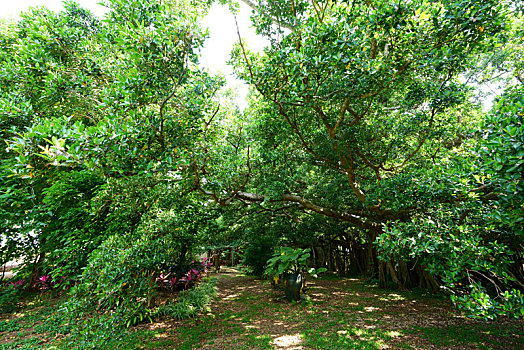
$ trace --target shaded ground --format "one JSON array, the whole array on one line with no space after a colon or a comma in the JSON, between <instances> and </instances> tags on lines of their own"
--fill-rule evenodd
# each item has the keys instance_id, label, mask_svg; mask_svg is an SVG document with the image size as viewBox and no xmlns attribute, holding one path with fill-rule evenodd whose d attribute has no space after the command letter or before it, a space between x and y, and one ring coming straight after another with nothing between
<instances>
[{"instance_id":1,"label":"shaded ground","mask_svg":"<svg viewBox=\"0 0 524 350\"><path fill-rule=\"evenodd\" d=\"M524 321L500 320L493 322L477 321L462 317L446 299L415 293L382 290L359 279L326 277L308 282L307 298L299 303L289 303L282 298L283 292L273 289L268 282L240 274L236 270L228 269L218 275L218 295L207 312L194 319L180 321L167 319L150 324L143 324L133 328L128 336L123 338L118 349L330 349L524 349ZM46 298L26 304L23 310L8 317L0 315L0 350L17 348L32 349L64 349L72 347L62 345L63 335L58 333L52 316L56 311L57 299Z\"/></svg>"},{"instance_id":2,"label":"shaded ground","mask_svg":"<svg viewBox=\"0 0 524 350\"><path fill-rule=\"evenodd\" d=\"M409 293L404 293L381 290L373 286L368 286L360 279L327 278L308 282L308 299L298 304L292 304L282 299L282 292L274 289L265 281L242 275L232 270L219 274L218 298L211 306L209 313L195 320L149 325L150 329L157 327L165 328L164 332L156 334L157 341L144 345L148 348L204 349L380 349L390 348L411 349L524 349L524 322L501 320L494 322L476 321L462 317L447 300Z\"/></svg>"}]
</instances>

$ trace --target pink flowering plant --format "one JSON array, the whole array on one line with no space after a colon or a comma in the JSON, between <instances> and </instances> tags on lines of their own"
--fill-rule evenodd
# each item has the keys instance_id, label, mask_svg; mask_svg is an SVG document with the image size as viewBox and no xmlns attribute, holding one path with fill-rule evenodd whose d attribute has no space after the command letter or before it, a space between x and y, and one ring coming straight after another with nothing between
<instances>
[{"instance_id":1,"label":"pink flowering plant","mask_svg":"<svg viewBox=\"0 0 524 350\"><path fill-rule=\"evenodd\" d=\"M52 279L50 275L43 275L38 279L37 283L41 285L44 289L49 289L50 287L51 289Z\"/></svg>"},{"instance_id":2,"label":"pink flowering plant","mask_svg":"<svg viewBox=\"0 0 524 350\"><path fill-rule=\"evenodd\" d=\"M160 288L175 290L183 289L185 290L190 288L204 276L207 274L210 263L206 257L204 260L199 262L197 261L193 261L189 264L185 265L172 264L172 265L165 264L162 271L157 279Z\"/></svg>"},{"instance_id":3,"label":"pink flowering plant","mask_svg":"<svg viewBox=\"0 0 524 350\"><path fill-rule=\"evenodd\" d=\"M12 288L17 288L17 289L22 287L25 283L25 279L19 279L18 281L14 282L9 282L9 284L7 285L14 287Z\"/></svg>"}]
</instances>

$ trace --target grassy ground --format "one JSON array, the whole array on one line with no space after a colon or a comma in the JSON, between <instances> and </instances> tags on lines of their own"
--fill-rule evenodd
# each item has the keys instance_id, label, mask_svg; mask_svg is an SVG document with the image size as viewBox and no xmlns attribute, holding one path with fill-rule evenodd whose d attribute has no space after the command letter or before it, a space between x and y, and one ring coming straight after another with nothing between
<instances>
[{"instance_id":1,"label":"grassy ground","mask_svg":"<svg viewBox=\"0 0 524 350\"><path fill-rule=\"evenodd\" d=\"M134 328L121 340L119 348L138 349L383 349L524 349L524 321L499 320L494 322L476 321L462 317L447 300L422 294L382 290L359 279L338 278L328 277L310 281L306 300L295 304L282 300L282 292L273 289L267 282L231 271L218 275L218 298L211 306L208 312L195 319L180 321L166 319L152 324L143 324ZM60 333L67 331L57 326L55 299L29 302L21 312L0 321L0 349L23 348L68 348L61 345L65 337Z\"/></svg>"}]
</instances>

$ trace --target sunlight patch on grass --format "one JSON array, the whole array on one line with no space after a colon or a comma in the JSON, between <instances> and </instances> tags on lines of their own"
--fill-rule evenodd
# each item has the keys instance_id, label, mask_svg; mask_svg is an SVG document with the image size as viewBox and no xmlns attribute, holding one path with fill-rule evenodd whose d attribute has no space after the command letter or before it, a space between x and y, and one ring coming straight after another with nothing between
<instances>
[{"instance_id":1,"label":"sunlight patch on grass","mask_svg":"<svg viewBox=\"0 0 524 350\"><path fill-rule=\"evenodd\" d=\"M395 338L402 336L402 334L398 331L386 331L385 334L390 337Z\"/></svg>"},{"instance_id":2,"label":"sunlight patch on grass","mask_svg":"<svg viewBox=\"0 0 524 350\"><path fill-rule=\"evenodd\" d=\"M386 296L378 298L380 299L378 300L385 301L402 301L407 299L403 296L398 294L395 294L391 293Z\"/></svg>"},{"instance_id":3,"label":"sunlight patch on grass","mask_svg":"<svg viewBox=\"0 0 524 350\"><path fill-rule=\"evenodd\" d=\"M239 297L239 295L237 294L232 294L230 295L229 295L225 297L222 298L225 300L229 300Z\"/></svg>"},{"instance_id":4,"label":"sunlight patch on grass","mask_svg":"<svg viewBox=\"0 0 524 350\"><path fill-rule=\"evenodd\" d=\"M301 345L302 341L302 335L298 333L297 334L291 335L286 335L278 337L273 340L273 344L279 348L284 349L290 349Z\"/></svg>"},{"instance_id":5,"label":"sunlight patch on grass","mask_svg":"<svg viewBox=\"0 0 524 350\"><path fill-rule=\"evenodd\" d=\"M165 323L163 322L159 322L157 323L153 323L148 327L150 330L154 330L163 329L167 328L169 326Z\"/></svg>"},{"instance_id":6,"label":"sunlight patch on grass","mask_svg":"<svg viewBox=\"0 0 524 350\"><path fill-rule=\"evenodd\" d=\"M359 337L360 337L367 333L361 329L354 329L352 332L352 334Z\"/></svg>"},{"instance_id":7,"label":"sunlight patch on grass","mask_svg":"<svg viewBox=\"0 0 524 350\"><path fill-rule=\"evenodd\" d=\"M381 310L381 308L370 306L366 306L368 307L364 307L364 310L367 312L373 312L379 310Z\"/></svg>"}]
</instances>

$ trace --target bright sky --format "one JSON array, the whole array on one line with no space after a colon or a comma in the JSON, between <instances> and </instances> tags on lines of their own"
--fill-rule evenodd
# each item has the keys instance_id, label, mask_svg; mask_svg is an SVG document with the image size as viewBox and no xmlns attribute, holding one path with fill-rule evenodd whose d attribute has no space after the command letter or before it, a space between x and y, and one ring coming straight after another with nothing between
<instances>
[{"instance_id":1,"label":"bright sky","mask_svg":"<svg viewBox=\"0 0 524 350\"><path fill-rule=\"evenodd\" d=\"M214 4L208 16L204 19L204 23L209 29L210 38L206 41L202 54L201 64L212 73L221 73L225 75L230 86L236 87L239 93L239 97L237 101L242 110L246 105L245 99L247 92L247 87L241 82L235 79L232 75L232 69L225 63L229 58L230 52L234 43L238 40L234 17L226 7ZM21 11L26 11L29 7L40 6L45 6L54 11L59 11L63 9L62 4L62 0L0 0L0 18L17 18ZM239 0L240 6L240 11L237 16L240 32L242 36L248 43L249 48L256 51L262 50L267 42L263 39L255 34L254 29L250 27L250 19L251 9ZM107 8L98 4L103 0L76 0L81 6L88 9L100 18L107 12Z\"/></svg>"},{"instance_id":2,"label":"bright sky","mask_svg":"<svg viewBox=\"0 0 524 350\"><path fill-rule=\"evenodd\" d=\"M227 7L216 4L211 9L209 15L204 19L204 23L209 29L210 38L206 41L202 54L201 64L213 73L219 72L225 75L228 81L229 85L236 87L239 94L237 102L242 111L247 105L246 100L248 89L246 85L232 76L232 68L226 64L230 57L230 53L234 43L238 41L237 29L235 23L234 15L230 13ZM250 18L251 9L239 0L240 6L240 12L236 15L240 33L243 39L247 41L247 46L254 51L261 51L269 42L261 37L256 35L255 31L251 26Z\"/></svg>"},{"instance_id":3,"label":"bright sky","mask_svg":"<svg viewBox=\"0 0 524 350\"><path fill-rule=\"evenodd\" d=\"M40 6L45 6L50 9L54 11L59 11L63 9L61 0L19 0L15 1L11 0L0 0L0 17L6 18L7 17L16 18L22 11L26 11L29 7ZM106 11L106 8L102 6L96 4L101 2L101 0L76 0L83 7L88 9L98 16L103 16Z\"/></svg>"}]
</instances>

